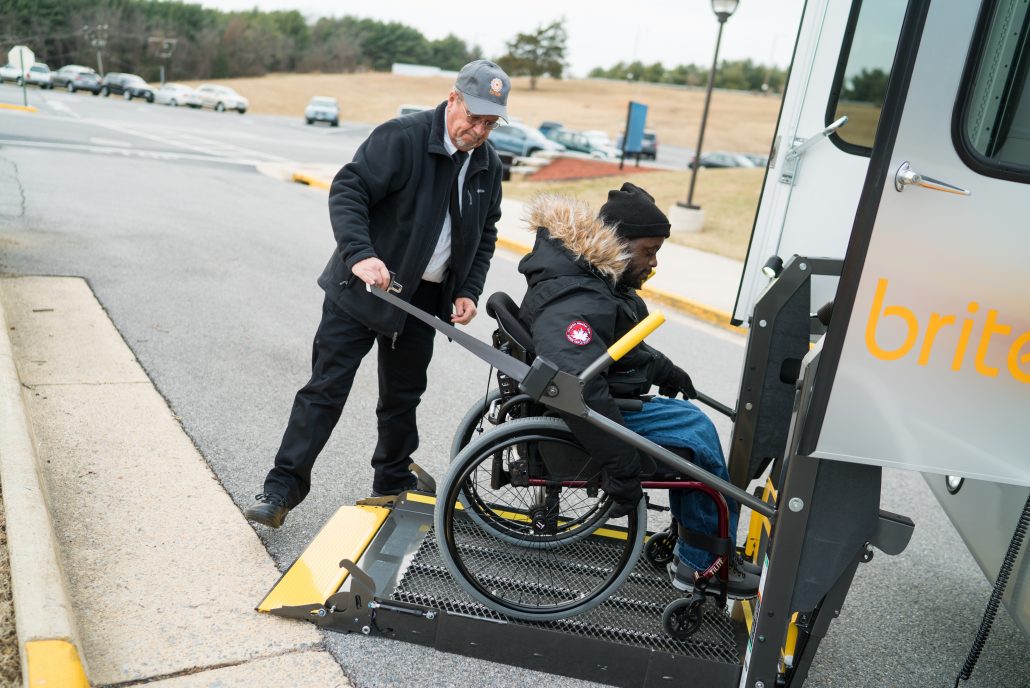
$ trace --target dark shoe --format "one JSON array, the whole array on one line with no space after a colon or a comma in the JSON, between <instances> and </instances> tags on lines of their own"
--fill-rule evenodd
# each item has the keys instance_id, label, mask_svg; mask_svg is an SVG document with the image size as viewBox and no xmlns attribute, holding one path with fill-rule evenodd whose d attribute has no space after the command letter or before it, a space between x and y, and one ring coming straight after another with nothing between
<instances>
[{"instance_id":1,"label":"dark shoe","mask_svg":"<svg viewBox=\"0 0 1030 688\"><path fill-rule=\"evenodd\" d=\"M756 596L760 580L760 576L753 573L749 573L733 563L732 558L729 569L729 578L727 582L727 596L732 599L744 599ZM683 592L691 592L695 589L696 569L674 557L673 561L667 567L673 587ZM709 582L707 589L712 592L716 592L719 588L718 571Z\"/></svg>"},{"instance_id":2,"label":"dark shoe","mask_svg":"<svg viewBox=\"0 0 1030 688\"><path fill-rule=\"evenodd\" d=\"M739 552L734 552L732 559L732 565L743 570L746 573L752 574L760 577L762 572L762 566L749 560L744 558Z\"/></svg>"},{"instance_id":3,"label":"dark shoe","mask_svg":"<svg viewBox=\"0 0 1030 688\"><path fill-rule=\"evenodd\" d=\"M404 482L399 486L386 486L377 488L373 486L370 497L374 498L379 498L389 496L396 496L407 491L416 489L418 485L418 480L416 476L412 474L409 479Z\"/></svg>"},{"instance_id":4,"label":"dark shoe","mask_svg":"<svg viewBox=\"0 0 1030 688\"><path fill-rule=\"evenodd\" d=\"M259 503L245 510L244 515L249 521L272 528L280 528L290 510L286 505L286 500L281 495L262 493L254 497Z\"/></svg>"}]
</instances>

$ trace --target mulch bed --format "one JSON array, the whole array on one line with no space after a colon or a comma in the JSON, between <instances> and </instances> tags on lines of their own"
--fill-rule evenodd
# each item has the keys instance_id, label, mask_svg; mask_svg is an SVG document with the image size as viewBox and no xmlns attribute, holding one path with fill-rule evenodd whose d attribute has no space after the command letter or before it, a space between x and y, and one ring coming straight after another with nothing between
<instances>
[{"instance_id":1,"label":"mulch bed","mask_svg":"<svg viewBox=\"0 0 1030 688\"><path fill-rule=\"evenodd\" d=\"M654 168L644 167L636 167L636 160L627 160L623 169L619 170L619 163L577 158L560 157L526 178L531 181L547 181L580 179L609 176L623 176L627 174L653 172Z\"/></svg>"}]
</instances>

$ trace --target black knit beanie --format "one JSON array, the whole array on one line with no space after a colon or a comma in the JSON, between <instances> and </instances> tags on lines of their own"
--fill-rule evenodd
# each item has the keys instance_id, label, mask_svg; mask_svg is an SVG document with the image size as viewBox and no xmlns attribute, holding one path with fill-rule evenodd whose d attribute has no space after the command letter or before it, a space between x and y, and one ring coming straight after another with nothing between
<instances>
[{"instance_id":1,"label":"black knit beanie","mask_svg":"<svg viewBox=\"0 0 1030 688\"><path fill-rule=\"evenodd\" d=\"M616 226L616 235L628 239L634 239L642 237L669 237L671 224L665 214L661 212L654 202L654 198L644 190L631 183L627 182L622 185L621 189L609 191L607 201L600 209L599 218L607 224Z\"/></svg>"}]
</instances>

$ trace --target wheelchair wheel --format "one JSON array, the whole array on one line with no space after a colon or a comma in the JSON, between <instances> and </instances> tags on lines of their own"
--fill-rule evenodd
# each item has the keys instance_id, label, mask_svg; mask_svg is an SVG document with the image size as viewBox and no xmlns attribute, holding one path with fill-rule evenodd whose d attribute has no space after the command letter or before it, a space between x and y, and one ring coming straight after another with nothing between
<instances>
[{"instance_id":1,"label":"wheelchair wheel","mask_svg":"<svg viewBox=\"0 0 1030 688\"><path fill-rule=\"evenodd\" d=\"M701 594L688 593L685 597L673 601L665 609L663 615L663 628L670 637L677 640L687 640L700 626L703 619L703 607L705 600L705 596Z\"/></svg>"},{"instance_id":2,"label":"wheelchair wheel","mask_svg":"<svg viewBox=\"0 0 1030 688\"><path fill-rule=\"evenodd\" d=\"M582 613L600 604L626 580L640 556L646 527L646 503L642 499L636 511L604 528L599 527L606 519L610 498L597 488L599 477L589 473L589 466L577 475L555 458L563 451L578 450L566 425L556 418L514 419L473 441L457 456L439 487L435 519L436 536L443 561L449 572L476 600L499 612L519 619L544 620L560 619ZM535 471L549 468L565 471L534 478Z\"/></svg>"},{"instance_id":3,"label":"wheelchair wheel","mask_svg":"<svg viewBox=\"0 0 1030 688\"><path fill-rule=\"evenodd\" d=\"M613 500L600 489L601 469L586 455L565 423L557 418L530 418L546 431L548 435L525 443L510 443L499 449L483 449L492 453L490 461L481 461L465 480L457 499L469 515L481 528L493 530L497 538L515 545L530 543L537 547L554 546L587 537L606 522ZM553 481L561 479L586 483L586 487L566 488L552 485L528 484L531 477L541 478L547 476ZM526 434L526 426L519 424L513 432ZM512 419L500 426L507 430L516 419ZM495 440L484 441L483 448L494 445Z\"/></svg>"},{"instance_id":4,"label":"wheelchair wheel","mask_svg":"<svg viewBox=\"0 0 1030 688\"><path fill-rule=\"evenodd\" d=\"M466 446L474 439L493 427L486 418L492 404L496 400L502 395L499 389L491 389L485 398L475 401L460 422L453 438L449 457L453 460L460 452Z\"/></svg>"},{"instance_id":5,"label":"wheelchair wheel","mask_svg":"<svg viewBox=\"0 0 1030 688\"><path fill-rule=\"evenodd\" d=\"M677 540L677 536L668 531L661 531L648 538L644 550L644 555L647 561L659 569L663 569L673 560L674 554L674 550Z\"/></svg>"}]
</instances>

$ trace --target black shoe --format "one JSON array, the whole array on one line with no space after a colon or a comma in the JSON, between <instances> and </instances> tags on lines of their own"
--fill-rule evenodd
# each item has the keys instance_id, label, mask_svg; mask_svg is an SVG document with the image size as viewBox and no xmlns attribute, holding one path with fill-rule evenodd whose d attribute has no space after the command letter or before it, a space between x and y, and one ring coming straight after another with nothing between
<instances>
[{"instance_id":1,"label":"black shoe","mask_svg":"<svg viewBox=\"0 0 1030 688\"><path fill-rule=\"evenodd\" d=\"M733 563L731 557L731 563L729 569L729 577L727 583L727 596L732 599L744 599L756 596L760 580L760 576L753 573L749 573ZM695 587L696 569L674 557L667 567L673 587L682 592L693 592ZM708 583L707 590L715 593L719 588L719 573L717 572Z\"/></svg>"},{"instance_id":2,"label":"black shoe","mask_svg":"<svg viewBox=\"0 0 1030 688\"><path fill-rule=\"evenodd\" d=\"M752 574L760 577L762 572L762 566L749 560L744 558L739 552L733 554L731 561L733 566L735 566L741 569L746 573Z\"/></svg>"},{"instance_id":3,"label":"black shoe","mask_svg":"<svg viewBox=\"0 0 1030 688\"><path fill-rule=\"evenodd\" d=\"M405 480L400 486L389 486L377 488L373 486L370 497L374 498L379 498L389 496L396 496L408 491L416 489L418 485L418 480L416 476L412 474L409 479Z\"/></svg>"},{"instance_id":4,"label":"black shoe","mask_svg":"<svg viewBox=\"0 0 1030 688\"><path fill-rule=\"evenodd\" d=\"M259 503L246 509L244 515L249 521L272 528L280 528L290 510L286 505L286 500L279 495L264 493L254 496Z\"/></svg>"}]
</instances>

